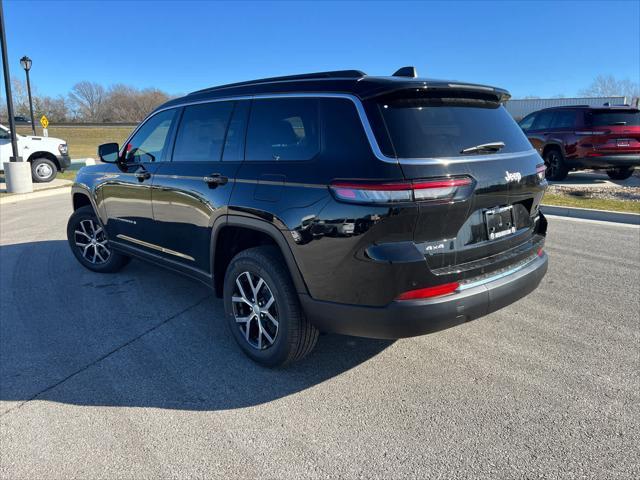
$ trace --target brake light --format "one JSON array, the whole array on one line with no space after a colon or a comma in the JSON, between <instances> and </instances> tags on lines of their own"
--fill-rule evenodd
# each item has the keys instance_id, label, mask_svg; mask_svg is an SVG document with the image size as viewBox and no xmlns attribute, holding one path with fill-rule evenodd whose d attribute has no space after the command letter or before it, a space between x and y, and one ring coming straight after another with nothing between
<instances>
[{"instance_id":1,"label":"brake light","mask_svg":"<svg viewBox=\"0 0 640 480\"><path fill-rule=\"evenodd\" d=\"M338 200L356 203L392 203L416 201L436 201L460 199L467 190L465 187L473 186L473 180L469 177L459 177L455 178L445 178L430 180L422 180L402 182L382 183L371 183L344 181L332 182L330 189Z\"/></svg>"},{"instance_id":2,"label":"brake light","mask_svg":"<svg viewBox=\"0 0 640 480\"><path fill-rule=\"evenodd\" d=\"M536 166L536 173L539 180L544 180L545 177L546 167L544 164L540 164Z\"/></svg>"},{"instance_id":3,"label":"brake light","mask_svg":"<svg viewBox=\"0 0 640 480\"><path fill-rule=\"evenodd\" d=\"M452 294L457 290L460 285L458 282L454 282L430 287L413 290L405 292L399 295L395 300L401 301L431 298Z\"/></svg>"}]
</instances>

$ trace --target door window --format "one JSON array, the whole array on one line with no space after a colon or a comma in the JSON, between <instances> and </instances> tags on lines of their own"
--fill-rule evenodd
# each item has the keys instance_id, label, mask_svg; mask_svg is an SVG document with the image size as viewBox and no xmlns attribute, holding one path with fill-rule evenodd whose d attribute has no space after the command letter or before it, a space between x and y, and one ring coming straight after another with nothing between
<instances>
[{"instance_id":1,"label":"door window","mask_svg":"<svg viewBox=\"0 0 640 480\"><path fill-rule=\"evenodd\" d=\"M532 130L537 130L550 128L554 113L553 111L542 112L537 114L535 119L532 125Z\"/></svg>"},{"instance_id":2,"label":"door window","mask_svg":"<svg viewBox=\"0 0 640 480\"><path fill-rule=\"evenodd\" d=\"M229 119L233 108L233 102L214 102L185 107L178 131L173 154L173 161L219 161L221 156Z\"/></svg>"},{"instance_id":3,"label":"door window","mask_svg":"<svg viewBox=\"0 0 640 480\"><path fill-rule=\"evenodd\" d=\"M169 140L169 133L176 113L176 109L171 109L160 112L149 119L143 124L129 141L125 149L125 163L143 163L163 161L167 148Z\"/></svg>"},{"instance_id":4,"label":"door window","mask_svg":"<svg viewBox=\"0 0 640 480\"><path fill-rule=\"evenodd\" d=\"M224 148L223 157L223 161L240 161L244 160L244 154L245 138L250 101L238 101L235 105L234 111L227 131Z\"/></svg>"},{"instance_id":5,"label":"door window","mask_svg":"<svg viewBox=\"0 0 640 480\"><path fill-rule=\"evenodd\" d=\"M531 128L536 116L534 115L536 114L531 114L519 122L520 127L525 131Z\"/></svg>"},{"instance_id":6,"label":"door window","mask_svg":"<svg viewBox=\"0 0 640 480\"><path fill-rule=\"evenodd\" d=\"M577 112L574 110L565 110L563 111L557 111L553 119L551 126L553 128L561 129L574 128L576 120L576 116Z\"/></svg>"},{"instance_id":7,"label":"door window","mask_svg":"<svg viewBox=\"0 0 640 480\"><path fill-rule=\"evenodd\" d=\"M318 154L320 149L318 100L311 98L285 98L275 99L253 100L247 134L246 161L300 161L309 160Z\"/></svg>"}]
</instances>

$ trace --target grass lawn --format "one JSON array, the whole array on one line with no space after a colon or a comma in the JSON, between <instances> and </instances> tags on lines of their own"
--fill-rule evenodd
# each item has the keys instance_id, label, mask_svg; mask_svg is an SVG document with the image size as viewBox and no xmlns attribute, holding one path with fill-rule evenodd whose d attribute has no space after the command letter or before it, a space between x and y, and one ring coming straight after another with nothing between
<instances>
[{"instance_id":1,"label":"grass lawn","mask_svg":"<svg viewBox=\"0 0 640 480\"><path fill-rule=\"evenodd\" d=\"M627 212L640 214L640 202L630 201L626 200L608 199L586 198L577 196L546 193L542 201L542 204L557 206L576 207L581 208Z\"/></svg>"},{"instance_id":2,"label":"grass lawn","mask_svg":"<svg viewBox=\"0 0 640 480\"><path fill-rule=\"evenodd\" d=\"M72 158L96 158L98 145L109 142L115 142L122 144L134 128L136 126L132 125L130 126L104 126L100 127L88 126L49 126L48 133L50 137L56 137L65 140L69 147L69 153ZM31 135L31 128L28 126L19 126L16 131L20 134L27 135ZM42 129L38 126L36 130L37 135L42 135Z\"/></svg>"}]
</instances>

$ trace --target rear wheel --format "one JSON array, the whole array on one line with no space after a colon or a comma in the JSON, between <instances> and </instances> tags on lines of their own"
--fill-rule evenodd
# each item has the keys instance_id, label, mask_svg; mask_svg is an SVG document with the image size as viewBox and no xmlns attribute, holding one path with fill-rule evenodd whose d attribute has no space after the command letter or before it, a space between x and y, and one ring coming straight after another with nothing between
<instances>
[{"instance_id":1,"label":"rear wheel","mask_svg":"<svg viewBox=\"0 0 640 480\"><path fill-rule=\"evenodd\" d=\"M261 246L242 251L233 258L225 274L224 287L224 300L227 322L236 341L245 354L258 363L268 367L276 367L301 359L311 351L317 342L318 331L305 317L292 281L281 254L275 247Z\"/></svg>"},{"instance_id":2,"label":"rear wheel","mask_svg":"<svg viewBox=\"0 0 640 480\"><path fill-rule=\"evenodd\" d=\"M109 246L106 235L91 206L84 206L75 211L69 219L67 227L67 235L69 244L74 255L81 264L90 270L102 273L110 273L117 272L129 262L130 258L126 256L113 251Z\"/></svg>"},{"instance_id":3,"label":"rear wheel","mask_svg":"<svg viewBox=\"0 0 640 480\"><path fill-rule=\"evenodd\" d=\"M623 180L627 179L632 175L634 171L634 167L620 167L607 170L607 174L611 180Z\"/></svg>"},{"instance_id":4,"label":"rear wheel","mask_svg":"<svg viewBox=\"0 0 640 480\"><path fill-rule=\"evenodd\" d=\"M35 183L44 183L52 181L55 177L57 173L57 167L55 163L49 159L45 158L38 158L31 161L32 178Z\"/></svg>"},{"instance_id":5,"label":"rear wheel","mask_svg":"<svg viewBox=\"0 0 640 480\"><path fill-rule=\"evenodd\" d=\"M544 161L546 169L545 176L548 180L555 181L562 181L568 176L568 169L565 164L563 155L558 149L554 148L547 151L544 156Z\"/></svg>"}]
</instances>

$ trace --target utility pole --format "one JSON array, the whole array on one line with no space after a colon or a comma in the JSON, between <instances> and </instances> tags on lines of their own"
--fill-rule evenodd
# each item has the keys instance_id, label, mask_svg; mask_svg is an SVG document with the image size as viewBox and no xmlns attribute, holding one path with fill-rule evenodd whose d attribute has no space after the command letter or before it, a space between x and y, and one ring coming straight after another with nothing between
<instances>
[{"instance_id":1,"label":"utility pole","mask_svg":"<svg viewBox=\"0 0 640 480\"><path fill-rule=\"evenodd\" d=\"M3 4L2 0L0 0L0 34L3 68L10 133L12 148L12 155L9 162L3 164L7 191L11 193L25 193L33 191L30 163L23 161L19 154L15 125L13 102L11 90L11 81L6 42L6 35L4 17Z\"/></svg>"}]
</instances>

